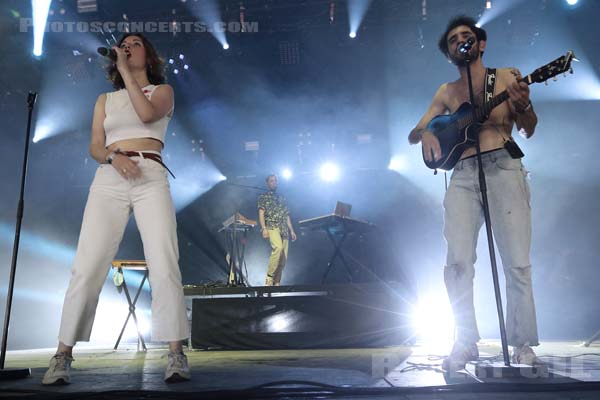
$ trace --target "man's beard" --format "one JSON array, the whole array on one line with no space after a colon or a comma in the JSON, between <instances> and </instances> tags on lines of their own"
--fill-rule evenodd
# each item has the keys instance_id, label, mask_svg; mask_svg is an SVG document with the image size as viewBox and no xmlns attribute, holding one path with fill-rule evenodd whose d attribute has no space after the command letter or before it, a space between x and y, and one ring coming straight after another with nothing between
<instances>
[{"instance_id":1,"label":"man's beard","mask_svg":"<svg viewBox=\"0 0 600 400\"><path fill-rule=\"evenodd\" d=\"M463 54L460 54L454 53L450 55L450 59L455 66L459 67L466 67L467 63ZM470 54L471 58L471 63L472 63L477 60L480 56L480 52L478 46L472 49L469 54Z\"/></svg>"}]
</instances>

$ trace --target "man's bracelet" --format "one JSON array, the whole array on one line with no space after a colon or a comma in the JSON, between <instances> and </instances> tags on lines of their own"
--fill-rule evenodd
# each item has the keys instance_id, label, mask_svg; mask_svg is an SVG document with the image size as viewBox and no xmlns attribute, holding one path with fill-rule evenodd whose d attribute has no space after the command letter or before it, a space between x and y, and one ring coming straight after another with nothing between
<instances>
[{"instance_id":1,"label":"man's bracelet","mask_svg":"<svg viewBox=\"0 0 600 400\"><path fill-rule=\"evenodd\" d=\"M515 111L519 114L523 114L524 113L530 109L532 108L532 103L530 99L526 107L522 109L517 109L519 108L515 107Z\"/></svg>"}]
</instances>

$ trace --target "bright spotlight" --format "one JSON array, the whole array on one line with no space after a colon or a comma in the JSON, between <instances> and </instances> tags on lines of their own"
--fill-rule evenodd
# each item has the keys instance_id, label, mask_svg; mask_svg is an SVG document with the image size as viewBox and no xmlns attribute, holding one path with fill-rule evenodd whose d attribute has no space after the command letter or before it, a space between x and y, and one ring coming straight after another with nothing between
<instances>
[{"instance_id":1,"label":"bright spotlight","mask_svg":"<svg viewBox=\"0 0 600 400\"><path fill-rule=\"evenodd\" d=\"M578 2L578 0L566 0L567 4L571 6L576 5Z\"/></svg>"},{"instance_id":2,"label":"bright spotlight","mask_svg":"<svg viewBox=\"0 0 600 400\"><path fill-rule=\"evenodd\" d=\"M320 169L320 173L321 179L328 182L332 182L338 179L340 172L338 166L332 163L325 163Z\"/></svg>"},{"instance_id":3,"label":"bright spotlight","mask_svg":"<svg viewBox=\"0 0 600 400\"><path fill-rule=\"evenodd\" d=\"M34 35L34 41L33 54L38 57L42 55L43 50L43 42L46 24L50 6L52 0L32 0L33 19Z\"/></svg>"},{"instance_id":4,"label":"bright spotlight","mask_svg":"<svg viewBox=\"0 0 600 400\"><path fill-rule=\"evenodd\" d=\"M230 44L227 43L223 44L223 49L225 49L225 50L229 49L229 45Z\"/></svg>"},{"instance_id":5,"label":"bright spotlight","mask_svg":"<svg viewBox=\"0 0 600 400\"><path fill-rule=\"evenodd\" d=\"M413 309L412 322L419 338L420 339L429 342L446 341L453 339L454 329L454 320L452 316L452 311L448 299L442 295L438 294L434 295L430 294L420 298L415 308Z\"/></svg>"},{"instance_id":6,"label":"bright spotlight","mask_svg":"<svg viewBox=\"0 0 600 400\"><path fill-rule=\"evenodd\" d=\"M356 38L356 32L350 32L349 35L350 38Z\"/></svg>"},{"instance_id":7,"label":"bright spotlight","mask_svg":"<svg viewBox=\"0 0 600 400\"><path fill-rule=\"evenodd\" d=\"M184 55L183 54L179 54L179 59L182 60L184 59Z\"/></svg>"},{"instance_id":8,"label":"bright spotlight","mask_svg":"<svg viewBox=\"0 0 600 400\"><path fill-rule=\"evenodd\" d=\"M174 75L175 74L179 74L179 70L177 68L173 70Z\"/></svg>"},{"instance_id":9,"label":"bright spotlight","mask_svg":"<svg viewBox=\"0 0 600 400\"><path fill-rule=\"evenodd\" d=\"M171 58L168 60L169 64L174 64L174 60Z\"/></svg>"},{"instance_id":10,"label":"bright spotlight","mask_svg":"<svg viewBox=\"0 0 600 400\"><path fill-rule=\"evenodd\" d=\"M292 171L288 168L284 168L281 173L281 175L284 179L289 180L292 176Z\"/></svg>"},{"instance_id":11,"label":"bright spotlight","mask_svg":"<svg viewBox=\"0 0 600 400\"><path fill-rule=\"evenodd\" d=\"M188 70L189 69L189 65L185 64L184 67L185 70Z\"/></svg>"}]
</instances>

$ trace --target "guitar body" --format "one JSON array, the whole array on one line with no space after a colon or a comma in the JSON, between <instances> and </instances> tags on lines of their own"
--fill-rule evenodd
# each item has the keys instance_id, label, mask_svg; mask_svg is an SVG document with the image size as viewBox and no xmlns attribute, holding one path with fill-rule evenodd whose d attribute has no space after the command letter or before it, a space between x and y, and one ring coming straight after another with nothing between
<instances>
[{"instance_id":1,"label":"guitar body","mask_svg":"<svg viewBox=\"0 0 600 400\"><path fill-rule=\"evenodd\" d=\"M434 118L428 124L426 129L433 133L439 141L441 150L441 158L436 161L432 158L431 162L424 159L426 166L432 169L451 170L459 160L464 150L475 145L479 131L479 123L471 124L461 128L460 121L469 119L472 114L473 108L470 103L464 102L455 113L447 115L441 115Z\"/></svg>"}]
</instances>

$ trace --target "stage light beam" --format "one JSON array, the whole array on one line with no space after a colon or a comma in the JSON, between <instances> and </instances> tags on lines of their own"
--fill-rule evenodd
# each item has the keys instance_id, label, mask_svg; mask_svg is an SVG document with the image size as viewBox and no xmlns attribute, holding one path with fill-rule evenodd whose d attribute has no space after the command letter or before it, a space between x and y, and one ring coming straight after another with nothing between
<instances>
[{"instance_id":1,"label":"stage light beam","mask_svg":"<svg viewBox=\"0 0 600 400\"><path fill-rule=\"evenodd\" d=\"M477 22L477 26L481 28L502 15L510 11L519 7L521 3L525 3L525 0L506 0L501 2L498 1L493 3L493 6L491 1L486 1L484 9L482 14Z\"/></svg>"},{"instance_id":2,"label":"stage light beam","mask_svg":"<svg viewBox=\"0 0 600 400\"><path fill-rule=\"evenodd\" d=\"M33 53L36 57L40 57L43 53L43 42L46 24L47 24L47 19L51 2L51 0L32 0L33 21L34 35L34 42Z\"/></svg>"},{"instance_id":3,"label":"stage light beam","mask_svg":"<svg viewBox=\"0 0 600 400\"><path fill-rule=\"evenodd\" d=\"M223 47L226 51L229 47L226 35L228 24L222 20L219 2L216 0L204 0L195 2L189 6L192 13L206 24L210 29L208 30Z\"/></svg>"},{"instance_id":4,"label":"stage light beam","mask_svg":"<svg viewBox=\"0 0 600 400\"><path fill-rule=\"evenodd\" d=\"M348 14L350 30L349 36L352 38L356 38L358 30L368 10L372 0L348 0Z\"/></svg>"},{"instance_id":5,"label":"stage light beam","mask_svg":"<svg viewBox=\"0 0 600 400\"><path fill-rule=\"evenodd\" d=\"M36 126L34 134L33 139L32 138L33 143L38 143L39 141L47 138L53 136L52 130L49 124L45 123L42 122Z\"/></svg>"}]
</instances>

